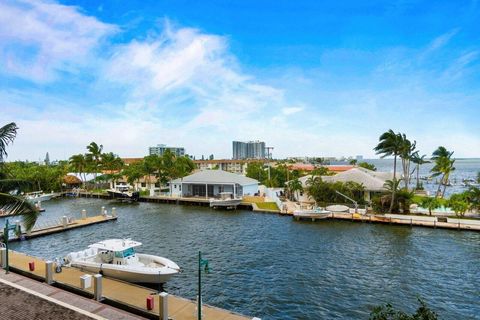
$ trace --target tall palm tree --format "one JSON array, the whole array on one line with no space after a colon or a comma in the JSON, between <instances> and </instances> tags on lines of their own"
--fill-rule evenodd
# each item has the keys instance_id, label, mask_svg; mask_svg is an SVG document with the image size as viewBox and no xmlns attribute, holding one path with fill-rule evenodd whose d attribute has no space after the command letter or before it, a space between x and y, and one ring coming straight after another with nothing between
<instances>
[{"instance_id":1,"label":"tall palm tree","mask_svg":"<svg viewBox=\"0 0 480 320\"><path fill-rule=\"evenodd\" d=\"M419 151L417 151L413 153L412 156L411 160L416 166L415 171L416 169L416 189L418 190L420 189L419 174L420 166L427 163L430 163L430 161L426 160L425 161L426 155L422 155L422 156L419 155Z\"/></svg>"},{"instance_id":2,"label":"tall palm tree","mask_svg":"<svg viewBox=\"0 0 480 320\"><path fill-rule=\"evenodd\" d=\"M0 180L0 210L9 214L18 215L22 215L23 217L24 225L27 231L32 229L40 213L38 209L31 203L22 198L9 194L17 187L11 182L14 180ZM0 170L2 169L4 160L7 156L6 147L15 139L18 128L15 123L12 122L0 128Z\"/></svg>"},{"instance_id":3,"label":"tall palm tree","mask_svg":"<svg viewBox=\"0 0 480 320\"><path fill-rule=\"evenodd\" d=\"M96 181L97 176L98 172L101 168L103 145L99 145L95 142L91 142L86 148L87 148L88 152L86 156L87 163L89 163L91 167L93 175L94 175L94 181Z\"/></svg>"},{"instance_id":4,"label":"tall palm tree","mask_svg":"<svg viewBox=\"0 0 480 320\"><path fill-rule=\"evenodd\" d=\"M451 158L454 152L452 151L448 151L444 146L439 146L432 154L432 159L435 163L434 167L431 169L432 177L441 176L440 183L437 190L437 197L443 198L445 194L446 188L448 184L450 175L455 169L454 164L456 160ZM443 185L443 192L440 191Z\"/></svg>"},{"instance_id":5,"label":"tall palm tree","mask_svg":"<svg viewBox=\"0 0 480 320\"><path fill-rule=\"evenodd\" d=\"M401 159L403 172L403 178L405 186L405 189L409 190L408 189L410 181L410 165L413 154L416 147L416 141L411 142L406 136L407 135L398 133L398 138L400 142L400 151L399 155Z\"/></svg>"},{"instance_id":6,"label":"tall palm tree","mask_svg":"<svg viewBox=\"0 0 480 320\"><path fill-rule=\"evenodd\" d=\"M78 154L70 157L69 162L70 168L71 166L72 171L77 172L78 172L80 177L82 181L83 187L85 187L86 180L87 162L86 157L82 154Z\"/></svg>"},{"instance_id":7,"label":"tall palm tree","mask_svg":"<svg viewBox=\"0 0 480 320\"><path fill-rule=\"evenodd\" d=\"M394 133L392 129L391 129L379 136L379 143L374 149L376 152L376 154L382 154L381 158L384 158L388 156L393 156L394 158L393 182L397 181L396 175L397 159L401 151L402 141L399 135ZM390 191L392 192L390 208L389 211L391 212L393 209L395 197L396 189L394 188Z\"/></svg>"}]
</instances>

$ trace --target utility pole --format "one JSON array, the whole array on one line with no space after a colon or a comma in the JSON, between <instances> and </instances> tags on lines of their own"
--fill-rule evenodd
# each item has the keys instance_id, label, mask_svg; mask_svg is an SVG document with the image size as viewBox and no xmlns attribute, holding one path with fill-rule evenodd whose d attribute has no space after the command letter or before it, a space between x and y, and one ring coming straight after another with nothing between
<instances>
[{"instance_id":1,"label":"utility pole","mask_svg":"<svg viewBox=\"0 0 480 320\"><path fill-rule=\"evenodd\" d=\"M270 176L270 164L271 154L270 150L272 150L275 148L273 147L265 147L265 149L267 153L267 158L268 174L268 179L269 181L271 177Z\"/></svg>"}]
</instances>

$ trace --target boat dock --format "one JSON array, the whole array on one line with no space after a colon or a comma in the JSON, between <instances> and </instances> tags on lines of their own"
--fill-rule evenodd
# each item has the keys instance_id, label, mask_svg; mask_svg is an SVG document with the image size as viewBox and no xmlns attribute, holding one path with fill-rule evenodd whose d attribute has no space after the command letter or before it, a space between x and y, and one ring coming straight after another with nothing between
<instances>
[{"instance_id":1,"label":"boat dock","mask_svg":"<svg viewBox=\"0 0 480 320\"><path fill-rule=\"evenodd\" d=\"M72 217L67 217L65 216L56 221L52 223L48 223L37 225L29 232L24 232L19 236L10 235L9 241L17 241L23 239L28 239L42 236L61 232L65 231L84 227L95 224L103 223L111 221L116 221L118 217L115 213L111 215L103 215L93 216L89 217L85 216L80 219L76 219ZM3 237L3 228L1 233L0 231L0 236Z\"/></svg>"},{"instance_id":2,"label":"boat dock","mask_svg":"<svg viewBox=\"0 0 480 320\"><path fill-rule=\"evenodd\" d=\"M155 290L118 280L104 277L80 270L76 268L63 267L61 273L54 273L54 266L44 260L17 252L9 250L9 262L10 270L18 274L37 280L38 286L33 286L33 290L42 291L58 288L71 292L81 296L91 302L96 301L106 305L121 309L131 314L148 319L159 319L192 320L197 319L197 305L195 301L190 300L164 293L159 294ZM234 320L246 320L251 318L222 309L210 306L204 304L202 308L203 319ZM87 275L93 275L92 284L89 288L81 289L81 277ZM77 303L77 307L88 306L88 303ZM153 306L148 304L147 300L153 301ZM125 319L117 316L109 319ZM39 282L50 284L48 286ZM75 304L76 300L70 303Z\"/></svg>"},{"instance_id":3,"label":"boat dock","mask_svg":"<svg viewBox=\"0 0 480 320\"><path fill-rule=\"evenodd\" d=\"M401 215L393 214L378 215L372 214L365 214L332 212L327 216L316 214L311 214L293 215L293 219L298 220L309 220L313 221L320 220L339 220L356 222L377 223L396 225L416 226L457 230L480 231L480 220L468 219L446 218L442 219L438 217L430 216Z\"/></svg>"}]
</instances>

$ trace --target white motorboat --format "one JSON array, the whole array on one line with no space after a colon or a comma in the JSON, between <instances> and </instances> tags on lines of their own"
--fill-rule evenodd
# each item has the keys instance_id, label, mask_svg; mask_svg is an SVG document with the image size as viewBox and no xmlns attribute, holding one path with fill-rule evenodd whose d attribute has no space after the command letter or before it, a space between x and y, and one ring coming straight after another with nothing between
<instances>
[{"instance_id":1,"label":"white motorboat","mask_svg":"<svg viewBox=\"0 0 480 320\"><path fill-rule=\"evenodd\" d=\"M25 194L25 199L30 202L32 203L36 203L50 200L53 198L54 194L52 193L47 194L40 190L41 191L37 191L28 193Z\"/></svg>"},{"instance_id":2,"label":"white motorboat","mask_svg":"<svg viewBox=\"0 0 480 320\"><path fill-rule=\"evenodd\" d=\"M293 216L296 217L302 218L303 217L307 218L314 217L317 219L325 219L330 217L331 215L331 211L325 210L322 208L316 207L318 208L308 209L304 209L296 210L293 212Z\"/></svg>"},{"instance_id":3,"label":"white motorboat","mask_svg":"<svg viewBox=\"0 0 480 320\"><path fill-rule=\"evenodd\" d=\"M129 190L128 186L118 186L114 189L108 189L107 192L114 198L123 199L131 201L137 201L139 198L139 192L137 191L129 191Z\"/></svg>"},{"instance_id":4,"label":"white motorboat","mask_svg":"<svg viewBox=\"0 0 480 320\"><path fill-rule=\"evenodd\" d=\"M242 201L242 198L235 198L231 192L222 192L218 195L221 197L217 199L215 198L209 199L210 207L215 208L235 209Z\"/></svg>"},{"instance_id":5,"label":"white motorboat","mask_svg":"<svg viewBox=\"0 0 480 320\"><path fill-rule=\"evenodd\" d=\"M65 258L66 265L79 268L88 271L102 274L106 276L134 283L165 283L174 275L180 272L179 266L174 262L166 258L147 254L136 253L134 249L142 244L128 239L109 239L90 245L88 249L68 254Z\"/></svg>"}]
</instances>

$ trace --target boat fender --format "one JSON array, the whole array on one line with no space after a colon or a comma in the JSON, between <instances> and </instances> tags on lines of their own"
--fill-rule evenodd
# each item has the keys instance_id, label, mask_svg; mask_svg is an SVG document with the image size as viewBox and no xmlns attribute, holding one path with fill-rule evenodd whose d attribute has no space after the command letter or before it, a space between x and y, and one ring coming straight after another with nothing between
<instances>
[{"instance_id":1,"label":"boat fender","mask_svg":"<svg viewBox=\"0 0 480 320\"><path fill-rule=\"evenodd\" d=\"M104 264L100 264L100 267L99 274L103 276L103 272L102 265Z\"/></svg>"}]
</instances>

